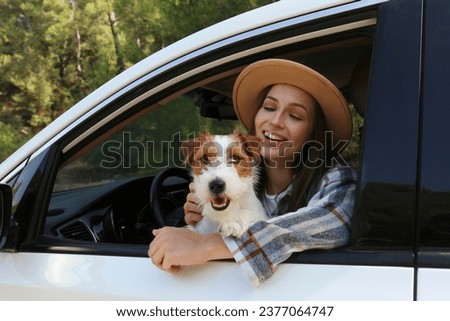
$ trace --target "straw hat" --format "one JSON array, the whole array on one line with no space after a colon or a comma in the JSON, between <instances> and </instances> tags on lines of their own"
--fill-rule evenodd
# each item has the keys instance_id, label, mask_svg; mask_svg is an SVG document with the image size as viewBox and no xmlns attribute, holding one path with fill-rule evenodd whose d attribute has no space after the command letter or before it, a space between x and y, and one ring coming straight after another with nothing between
<instances>
[{"instance_id":1,"label":"straw hat","mask_svg":"<svg viewBox=\"0 0 450 321\"><path fill-rule=\"evenodd\" d=\"M272 85L279 84L289 84L302 89L314 97L322 109L326 120L326 130L334 132L334 136L333 140L336 142L340 140L350 140L352 133L352 118L348 107L348 103L339 90L326 78L312 69L304 65L292 61L280 59L268 59L253 63L246 67L239 75L234 85L233 92L233 101L236 114L248 131L251 132L253 128L253 123L261 102L263 90Z\"/></svg>"}]
</instances>

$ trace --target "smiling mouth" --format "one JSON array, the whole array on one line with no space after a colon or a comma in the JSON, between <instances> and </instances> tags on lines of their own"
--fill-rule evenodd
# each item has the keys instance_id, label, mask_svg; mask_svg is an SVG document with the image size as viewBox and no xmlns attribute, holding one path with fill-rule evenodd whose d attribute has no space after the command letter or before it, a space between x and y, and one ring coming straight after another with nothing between
<instances>
[{"instance_id":1,"label":"smiling mouth","mask_svg":"<svg viewBox=\"0 0 450 321\"><path fill-rule=\"evenodd\" d=\"M222 211L226 209L229 205L230 204L230 200L226 197L222 196L218 196L211 199L211 205L214 210L218 211Z\"/></svg>"},{"instance_id":2,"label":"smiling mouth","mask_svg":"<svg viewBox=\"0 0 450 321\"><path fill-rule=\"evenodd\" d=\"M280 142L287 141L287 139L281 136L274 134L269 131L264 131L263 134L265 138L271 141Z\"/></svg>"}]
</instances>

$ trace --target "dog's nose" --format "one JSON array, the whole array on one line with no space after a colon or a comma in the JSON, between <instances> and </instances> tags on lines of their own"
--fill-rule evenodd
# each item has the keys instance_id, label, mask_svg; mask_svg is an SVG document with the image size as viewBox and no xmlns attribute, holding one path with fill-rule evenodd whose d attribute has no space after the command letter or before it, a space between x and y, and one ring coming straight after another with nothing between
<instances>
[{"instance_id":1,"label":"dog's nose","mask_svg":"<svg viewBox=\"0 0 450 321\"><path fill-rule=\"evenodd\" d=\"M216 178L209 183L209 188L212 193L217 194L224 192L226 183L223 180Z\"/></svg>"}]
</instances>

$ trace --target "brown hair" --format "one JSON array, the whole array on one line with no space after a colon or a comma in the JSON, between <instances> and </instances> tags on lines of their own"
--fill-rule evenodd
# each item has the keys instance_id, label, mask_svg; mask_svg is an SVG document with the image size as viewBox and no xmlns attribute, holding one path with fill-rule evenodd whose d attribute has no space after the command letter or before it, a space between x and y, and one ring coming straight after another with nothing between
<instances>
[{"instance_id":1,"label":"brown hair","mask_svg":"<svg viewBox=\"0 0 450 321\"><path fill-rule=\"evenodd\" d=\"M317 185L324 172L326 161L325 159L328 146L325 146L325 119L322 110L316 102L315 109L314 122L311 137L304 145L301 152L302 159L294 170L292 181L293 189L288 201L287 208L280 208L279 210L291 212L296 210L299 208L306 206L313 188ZM319 144L320 148L316 148L315 144Z\"/></svg>"}]
</instances>

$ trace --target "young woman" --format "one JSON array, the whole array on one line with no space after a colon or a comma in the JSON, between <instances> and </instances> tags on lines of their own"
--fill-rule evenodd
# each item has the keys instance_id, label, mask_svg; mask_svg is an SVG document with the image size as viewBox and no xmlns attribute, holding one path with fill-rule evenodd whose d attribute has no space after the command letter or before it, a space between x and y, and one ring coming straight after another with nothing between
<instances>
[{"instance_id":1,"label":"young woman","mask_svg":"<svg viewBox=\"0 0 450 321\"><path fill-rule=\"evenodd\" d=\"M217 259L234 258L246 272L253 284L258 285L274 273L278 264L286 260L292 253L312 249L329 249L346 245L349 241L356 178L353 169L340 162L341 158L331 146L343 145L350 140L352 132L352 122L347 102L336 87L322 75L303 65L290 61L278 59L268 59L251 64L243 70L236 80L233 92L234 108L240 120L249 132L262 140L261 152L263 173L258 194L270 219L253 224L241 238L222 237L219 233L202 235L183 228L165 228L154 231L155 238L150 245L148 255L156 266L168 272L178 272L182 266L198 264ZM194 225L202 218L195 195L191 192L184 207L186 223Z\"/></svg>"}]
</instances>

